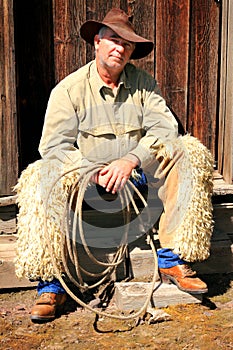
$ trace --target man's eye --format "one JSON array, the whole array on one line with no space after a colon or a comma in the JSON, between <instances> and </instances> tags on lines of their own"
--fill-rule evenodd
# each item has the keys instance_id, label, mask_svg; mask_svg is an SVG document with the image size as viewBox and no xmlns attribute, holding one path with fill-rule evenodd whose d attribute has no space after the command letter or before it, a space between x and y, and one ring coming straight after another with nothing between
<instances>
[{"instance_id":1,"label":"man's eye","mask_svg":"<svg viewBox=\"0 0 233 350\"><path fill-rule=\"evenodd\" d=\"M111 38L111 40L114 44L121 45L127 50L131 50L133 47L131 43L125 42L121 42L123 41L117 38Z\"/></svg>"}]
</instances>

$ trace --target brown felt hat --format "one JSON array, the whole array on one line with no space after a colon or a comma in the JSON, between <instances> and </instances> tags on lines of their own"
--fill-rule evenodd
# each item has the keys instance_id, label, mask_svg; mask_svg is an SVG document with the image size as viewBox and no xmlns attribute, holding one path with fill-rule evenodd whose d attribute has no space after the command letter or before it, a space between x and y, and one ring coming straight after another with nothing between
<instances>
[{"instance_id":1,"label":"brown felt hat","mask_svg":"<svg viewBox=\"0 0 233 350\"><path fill-rule=\"evenodd\" d=\"M123 10L116 8L112 8L107 14L104 18L102 22L98 21L90 20L87 21L81 26L80 31L81 36L84 40L93 45L94 43L94 37L99 31L101 27L106 26L110 28L118 35L125 40L130 41L136 44L135 50L133 52L130 59L139 59L144 57L148 55L152 51L154 46L153 42L142 37L136 34L127 14Z\"/></svg>"}]
</instances>

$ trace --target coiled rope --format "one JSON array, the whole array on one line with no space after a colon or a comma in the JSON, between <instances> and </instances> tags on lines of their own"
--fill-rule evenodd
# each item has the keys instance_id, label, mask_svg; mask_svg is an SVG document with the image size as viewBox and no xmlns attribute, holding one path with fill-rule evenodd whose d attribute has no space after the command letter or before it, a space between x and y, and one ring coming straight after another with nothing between
<instances>
[{"instance_id":1,"label":"coiled rope","mask_svg":"<svg viewBox=\"0 0 233 350\"><path fill-rule=\"evenodd\" d=\"M148 206L143 196L135 185L129 179L122 190L117 192L120 198L125 220L126 220L125 228L119 248L117 250L112 262L105 262L97 260L91 252L86 241L83 226L82 213L82 209L85 192L91 181L92 176L103 168L106 164L102 163L87 167L83 173L78 177L71 187L70 194L67 198L64 209L63 220L63 226L64 234L61 240L62 263L66 274L70 281L82 291L95 288L104 282L111 274L116 267L123 261L127 246L128 229L130 220L130 202L138 216L140 212L129 188L133 189L147 210L148 220L150 220L150 214ZM55 273L65 291L75 301L84 308L88 309L98 315L123 320L128 320L136 318L143 314L145 314L152 296L157 277L158 266L156 248L150 235L147 231L147 242L150 246L152 250L155 264L153 277L150 290L142 307L136 312L127 316L112 314L98 310L85 303L73 293L67 285L58 267L53 248L53 245L49 236L47 226L47 215L44 216L44 229L46 241L50 254ZM78 226L80 237L84 248L89 258L96 264L105 267L105 270L98 274L90 273L80 266L77 252L76 239L77 226ZM47 213L49 199L55 185L61 178L75 171L80 170L79 166L62 173L52 184L48 192L45 202L45 214ZM72 228L72 238L70 240L69 225L72 203L78 191L78 195L76 201L74 213L74 218ZM99 281L91 285L87 285L83 280L81 272L93 277L102 277ZM75 268L78 281L71 275L67 262L68 255ZM140 217L141 225L144 225Z\"/></svg>"}]
</instances>

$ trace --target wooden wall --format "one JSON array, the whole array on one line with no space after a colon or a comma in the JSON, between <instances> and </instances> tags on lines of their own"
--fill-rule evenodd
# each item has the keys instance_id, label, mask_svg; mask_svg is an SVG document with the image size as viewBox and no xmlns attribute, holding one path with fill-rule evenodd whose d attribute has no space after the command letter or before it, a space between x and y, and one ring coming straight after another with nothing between
<instances>
[{"instance_id":1,"label":"wooden wall","mask_svg":"<svg viewBox=\"0 0 233 350\"><path fill-rule=\"evenodd\" d=\"M101 20L107 12L114 7L120 7L131 16L134 25L137 32L154 40L155 36L155 0L149 0L146 2L138 1L116 0L111 1L95 0L88 0L84 1L80 0L71 0L66 2L63 0L53 0L54 27L55 59L55 80L58 82L69 73L80 67L94 58L94 51L91 45L85 43L79 34L79 28L84 21L91 19ZM154 75L155 71L154 58L154 51L150 56L137 62L137 64L146 69Z\"/></svg>"},{"instance_id":2,"label":"wooden wall","mask_svg":"<svg viewBox=\"0 0 233 350\"><path fill-rule=\"evenodd\" d=\"M221 170L230 183L233 168L224 166L232 160L227 151L227 142L232 142L232 137L226 129L225 116L219 117L223 110L225 97L221 84L226 85L226 80L221 83L220 74L222 55L224 59L226 45L220 38L228 39L221 34L222 22L222 2L226 6L231 0L216 1L212 0L195 1L185 0L149 0L145 1L133 0L25 0L0 0L0 82L1 96L0 107L1 111L0 120L1 125L0 136L0 195L11 194L11 188L16 182L19 174L27 165L39 157L37 149L41 133L46 105L51 88L64 77L94 58L93 47L82 40L79 34L80 24L89 19L102 19L108 10L114 7L119 7L128 12L138 33L153 40L156 48L149 56L134 63L154 75L169 106L180 121L184 130L199 138L212 152ZM31 125L29 133L25 132L27 125ZM229 68L221 71L229 75ZM232 15L232 9L229 14L228 24ZM228 141L223 141L226 134ZM221 103L219 112L219 98Z\"/></svg>"},{"instance_id":3,"label":"wooden wall","mask_svg":"<svg viewBox=\"0 0 233 350\"><path fill-rule=\"evenodd\" d=\"M186 131L197 137L215 154L217 132L216 128L217 112L219 62L218 58L219 38L219 20L220 12L219 7L214 0L207 0L200 2L192 2L185 0L175 1L171 0L126 1L104 1L100 0L90 1L72 0L68 2L61 0L54 0L54 22L56 82L71 72L95 57L91 45L86 45L79 35L79 28L82 22L88 19L102 19L105 13L113 7L119 7L128 12L138 33L153 40L156 45L156 50L146 58L135 62L135 64L145 69L155 76L161 88L162 93L170 107L177 116Z\"/></svg>"},{"instance_id":4,"label":"wooden wall","mask_svg":"<svg viewBox=\"0 0 233 350\"><path fill-rule=\"evenodd\" d=\"M233 4L232 0L223 0L222 5L222 18L221 49L222 57L221 61L220 84L221 87L219 95L219 126L218 149L218 168L220 173L223 174L225 180L229 183L233 183L233 102L233 54Z\"/></svg>"},{"instance_id":5,"label":"wooden wall","mask_svg":"<svg viewBox=\"0 0 233 350\"><path fill-rule=\"evenodd\" d=\"M162 92L166 99L168 104L180 118L185 130L198 138L215 154L216 139L217 133L216 127L217 113L219 56L219 21L220 9L214 0L206 0L201 2L195 1L190 2L185 0L175 1L167 1L157 1L156 20L156 76L161 85Z\"/></svg>"},{"instance_id":6,"label":"wooden wall","mask_svg":"<svg viewBox=\"0 0 233 350\"><path fill-rule=\"evenodd\" d=\"M11 194L12 186L16 183L18 175L18 149L17 130L16 97L15 74L14 28L13 11L13 0L0 0L0 98L1 96L0 103L0 194L3 195Z\"/></svg>"}]
</instances>

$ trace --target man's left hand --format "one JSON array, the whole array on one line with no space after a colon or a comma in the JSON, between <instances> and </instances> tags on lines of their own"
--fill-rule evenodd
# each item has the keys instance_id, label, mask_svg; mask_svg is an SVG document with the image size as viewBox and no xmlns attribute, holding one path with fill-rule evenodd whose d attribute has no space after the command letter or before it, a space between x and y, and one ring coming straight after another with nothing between
<instances>
[{"instance_id":1,"label":"man's left hand","mask_svg":"<svg viewBox=\"0 0 233 350\"><path fill-rule=\"evenodd\" d=\"M98 174L97 179L97 183L101 186L105 188L107 192L112 192L112 194L115 194L118 190L122 189L125 184L131 175L132 170L137 166L137 164L131 161L124 159L119 159L114 161L110 164L104 167Z\"/></svg>"}]
</instances>

